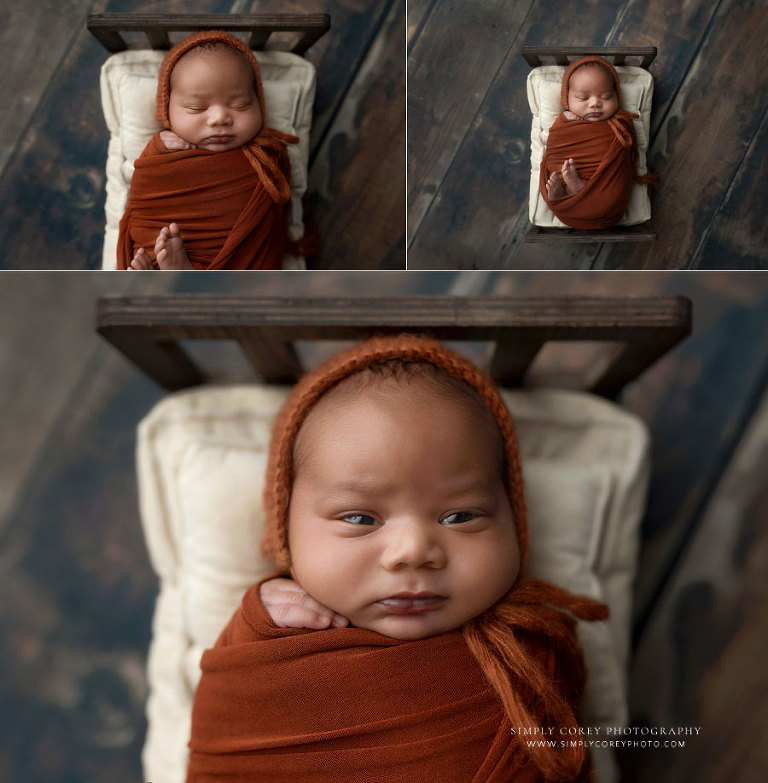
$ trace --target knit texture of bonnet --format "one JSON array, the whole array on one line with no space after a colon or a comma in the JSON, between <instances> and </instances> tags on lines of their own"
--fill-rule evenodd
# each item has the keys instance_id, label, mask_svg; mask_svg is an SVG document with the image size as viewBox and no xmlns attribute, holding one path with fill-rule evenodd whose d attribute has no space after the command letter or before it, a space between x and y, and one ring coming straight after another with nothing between
<instances>
[{"instance_id":1,"label":"knit texture of bonnet","mask_svg":"<svg viewBox=\"0 0 768 783\"><path fill-rule=\"evenodd\" d=\"M263 127L255 137L242 147L243 152L253 167L271 200L279 204L286 203L290 197L290 163L285 144L298 143L298 138L267 126L267 115L259 66L253 53L243 41L223 31L201 31L186 38L172 48L162 63L159 74L156 101L156 120L169 129L169 105L171 89L171 74L180 59L191 50L198 47L226 46L245 58L253 71L255 90L262 116Z\"/></svg>"},{"instance_id":2,"label":"knit texture of bonnet","mask_svg":"<svg viewBox=\"0 0 768 783\"><path fill-rule=\"evenodd\" d=\"M302 424L320 398L341 381L372 366L392 360L428 363L475 390L499 427L504 447L504 478L516 527L521 559L521 573L512 589L497 603L461 628L468 646L500 700L511 726L578 726L578 720L571 703L578 700L585 677L582 654L576 638L574 616L586 620L602 620L608 616L607 606L543 581L524 578L529 535L521 463L513 421L492 380L463 357L431 338L409 335L375 337L333 357L300 380L277 417L270 445L264 490L265 530L262 540L262 554L286 572L292 565L288 541L288 516L293 476L294 445ZM530 760L540 770L543 781L573 781L583 767L586 751L582 748L526 748ZM524 638L532 633L547 637L562 666L563 681L579 683L574 693L564 694L527 650Z\"/></svg>"}]
</instances>

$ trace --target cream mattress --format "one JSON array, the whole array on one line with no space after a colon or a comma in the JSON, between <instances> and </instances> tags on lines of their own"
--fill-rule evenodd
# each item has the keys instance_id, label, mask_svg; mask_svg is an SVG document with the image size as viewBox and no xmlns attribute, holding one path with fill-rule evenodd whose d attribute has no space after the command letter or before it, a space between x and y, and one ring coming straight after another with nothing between
<instances>
[{"instance_id":1,"label":"cream mattress","mask_svg":"<svg viewBox=\"0 0 768 783\"><path fill-rule=\"evenodd\" d=\"M261 501L267 449L273 419L290 390L256 385L233 387L210 387L171 395L159 403L139 425L137 461L141 515L151 560L160 580L149 659L148 732L143 754L144 779L174 783L184 781L192 701L200 674L199 661L203 650L213 644L249 586L274 569L261 558L259 549L263 520ZM531 574L608 603L612 612L609 622L581 624L580 633L590 673L582 712L584 725L621 726L627 721L626 684L632 591L648 475L648 436L643 423L620 408L597 397L572 391L505 391L505 399L517 423L530 513ZM611 751L599 751L594 760L599 783L611 783L616 777Z\"/></svg>"},{"instance_id":2,"label":"cream mattress","mask_svg":"<svg viewBox=\"0 0 768 783\"><path fill-rule=\"evenodd\" d=\"M561 109L560 105L561 85L566 66L548 65L531 69L527 81L528 100L533 117L531 131L531 171L529 205L529 220L535 226L568 228L549 208L539 192L540 165L546 146L549 131ZM621 88L623 108L640 116L634 122L638 143L639 156L638 167L641 174L647 172L647 152L650 133L650 119L653 91L653 78L647 70L636 66L617 66ZM650 220L651 212L647 185L633 183L629 206L619 225L634 225Z\"/></svg>"}]
</instances>

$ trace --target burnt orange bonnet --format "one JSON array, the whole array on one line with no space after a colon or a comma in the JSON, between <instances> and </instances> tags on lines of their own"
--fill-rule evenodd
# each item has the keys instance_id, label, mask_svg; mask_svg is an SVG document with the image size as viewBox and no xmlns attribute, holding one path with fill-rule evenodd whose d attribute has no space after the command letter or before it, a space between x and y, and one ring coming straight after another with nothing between
<instances>
[{"instance_id":1,"label":"burnt orange bonnet","mask_svg":"<svg viewBox=\"0 0 768 783\"><path fill-rule=\"evenodd\" d=\"M218 44L226 46L243 55L253 71L255 85L255 89L263 120L263 125L267 124L266 109L259 66L253 53L245 43L237 38L223 31L201 31L186 38L172 47L162 64L159 74L156 101L156 120L168 128L169 123L169 102L171 87L171 73L181 58L194 48Z\"/></svg>"},{"instance_id":2,"label":"burnt orange bonnet","mask_svg":"<svg viewBox=\"0 0 768 783\"><path fill-rule=\"evenodd\" d=\"M465 358L433 339L423 336L403 334L395 337L375 337L338 354L303 377L295 387L276 419L269 450L264 492L265 528L262 540L262 554L282 569L290 569L291 561L288 540L288 514L293 478L294 445L301 426L321 396L345 379L374 365L394 360L431 364L452 378L463 382L475 390L495 420L502 438L504 454L504 476L518 536L522 571L528 546L527 512L518 444L512 418L492 380Z\"/></svg>"},{"instance_id":3,"label":"burnt orange bonnet","mask_svg":"<svg viewBox=\"0 0 768 783\"><path fill-rule=\"evenodd\" d=\"M255 90L262 116L262 127L258 134L241 148L244 154L254 169L271 200L278 204L285 204L291 197L290 177L291 165L285 145L298 143L298 137L267 126L267 116L264 95L259 66L253 53L244 42L223 31L202 31L186 38L174 46L163 61L159 74L156 101L156 118L165 128L169 128L169 102L171 87L171 74L180 59L192 49L203 46L224 45L243 55L250 66L253 74ZM299 244L289 242L289 252L305 253Z\"/></svg>"},{"instance_id":4,"label":"burnt orange bonnet","mask_svg":"<svg viewBox=\"0 0 768 783\"><path fill-rule=\"evenodd\" d=\"M561 88L561 106L564 110L568 108L568 92L570 79L574 72L580 67L589 63L594 63L603 67L612 75L620 108L622 104L620 82L618 74L614 66L607 60L597 55L589 55L578 59L569 65L564 73Z\"/></svg>"}]
</instances>

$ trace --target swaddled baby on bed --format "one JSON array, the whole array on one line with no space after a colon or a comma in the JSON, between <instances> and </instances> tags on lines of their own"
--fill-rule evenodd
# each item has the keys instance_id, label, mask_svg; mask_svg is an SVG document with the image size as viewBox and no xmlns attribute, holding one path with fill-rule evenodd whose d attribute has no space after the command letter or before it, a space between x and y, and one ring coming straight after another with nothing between
<instances>
[{"instance_id":1,"label":"swaddled baby on bed","mask_svg":"<svg viewBox=\"0 0 768 783\"><path fill-rule=\"evenodd\" d=\"M492 382L467 360L429 338L405 336L373 339L342 353L302 379L277 418L270 447L265 488L266 528L261 548L280 572L252 587L213 648L204 652L193 711L188 781L300 781L304 783L441 781L482 783L586 780L589 769L583 748L528 747L520 737L520 727L545 727L561 738L560 728L578 726L578 702L586 679L573 616L593 621L607 617L606 606L525 576L528 536L520 459L512 419Z\"/></svg>"},{"instance_id":2,"label":"swaddled baby on bed","mask_svg":"<svg viewBox=\"0 0 768 783\"><path fill-rule=\"evenodd\" d=\"M207 31L188 37L171 50L161 66L158 83L156 117L165 127L152 138L136 162L126 211L121 221L118 245L118 268L125 269L280 269L287 242L285 206L290 197L290 165L285 145L297 142L297 138L266 126L267 116L258 64L252 52L241 40L221 31Z\"/></svg>"},{"instance_id":3,"label":"swaddled baby on bed","mask_svg":"<svg viewBox=\"0 0 768 783\"><path fill-rule=\"evenodd\" d=\"M636 115L621 108L621 92L618 74L608 61L598 56L586 56L572 63L564 73L561 90L561 105L563 110L550 129L545 153L541 164L539 189L547 204L557 217L568 226L581 229L607 228L617 224L623 216L629 202L633 180L645 184L655 180L651 175L639 175L637 171L637 141L633 120Z\"/></svg>"}]
</instances>

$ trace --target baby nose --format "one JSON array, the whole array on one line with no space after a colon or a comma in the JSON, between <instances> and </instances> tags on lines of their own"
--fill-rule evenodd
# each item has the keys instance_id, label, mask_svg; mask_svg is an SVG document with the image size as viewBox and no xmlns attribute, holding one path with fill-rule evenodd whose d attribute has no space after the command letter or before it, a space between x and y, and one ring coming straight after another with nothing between
<instances>
[{"instance_id":1,"label":"baby nose","mask_svg":"<svg viewBox=\"0 0 768 783\"><path fill-rule=\"evenodd\" d=\"M386 545L381 558L383 567L389 570L396 570L402 568L443 568L446 563L446 554L436 535L436 531L431 531L429 522L423 523L404 521L396 525L391 525ZM438 524L431 521L432 526Z\"/></svg>"},{"instance_id":2,"label":"baby nose","mask_svg":"<svg viewBox=\"0 0 768 783\"><path fill-rule=\"evenodd\" d=\"M209 109L207 118L209 125L228 125L231 121L229 110L224 106L214 106Z\"/></svg>"}]
</instances>

